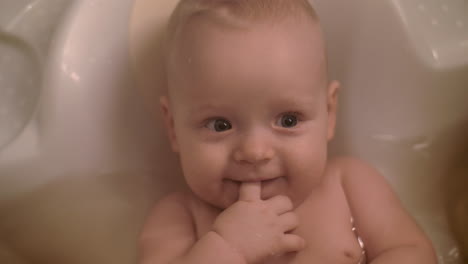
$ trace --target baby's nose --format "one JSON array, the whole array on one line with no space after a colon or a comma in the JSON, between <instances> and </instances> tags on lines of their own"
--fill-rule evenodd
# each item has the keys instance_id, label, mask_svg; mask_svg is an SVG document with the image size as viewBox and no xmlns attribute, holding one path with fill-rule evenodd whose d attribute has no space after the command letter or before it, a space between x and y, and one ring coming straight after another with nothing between
<instances>
[{"instance_id":1,"label":"baby's nose","mask_svg":"<svg viewBox=\"0 0 468 264\"><path fill-rule=\"evenodd\" d=\"M274 150L270 143L264 138L263 139L259 138L253 138L251 137L247 139L244 139L238 147L234 152L234 160L239 163L249 164L256 165L270 161L274 156Z\"/></svg>"}]
</instances>

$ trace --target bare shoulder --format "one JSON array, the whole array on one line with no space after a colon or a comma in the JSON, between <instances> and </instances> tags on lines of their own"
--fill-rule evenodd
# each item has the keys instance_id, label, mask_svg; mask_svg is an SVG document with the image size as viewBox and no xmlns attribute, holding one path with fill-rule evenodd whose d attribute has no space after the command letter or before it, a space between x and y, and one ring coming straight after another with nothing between
<instances>
[{"instance_id":1,"label":"bare shoulder","mask_svg":"<svg viewBox=\"0 0 468 264\"><path fill-rule=\"evenodd\" d=\"M373 197L378 198L375 203L387 203L392 204L396 207L403 209L403 207L397 195L385 178L378 170L368 163L360 159L352 157L337 157L330 160L327 169L329 174L338 179L351 207L354 206L364 206L359 203L362 202L366 202L365 206L367 207L371 203L367 198Z\"/></svg>"},{"instance_id":2,"label":"bare shoulder","mask_svg":"<svg viewBox=\"0 0 468 264\"><path fill-rule=\"evenodd\" d=\"M328 159L324 175L324 183L329 184L333 186L339 186L342 188L350 187L349 183L365 181L370 180L366 178L374 178L374 180L386 181L380 173L376 169L366 162L360 159L352 157L347 156L335 157Z\"/></svg>"},{"instance_id":3,"label":"bare shoulder","mask_svg":"<svg viewBox=\"0 0 468 264\"><path fill-rule=\"evenodd\" d=\"M188 249L194 244L196 239L193 224L193 218L189 206L190 196L184 193L173 193L163 198L157 202L150 212L142 231L140 235L140 251L141 263L165 263L165 262L185 254Z\"/></svg>"},{"instance_id":4,"label":"bare shoulder","mask_svg":"<svg viewBox=\"0 0 468 264\"><path fill-rule=\"evenodd\" d=\"M327 165L327 169L328 173L340 178L340 180L347 180L346 178L352 177L355 179L361 179L367 177L382 177L375 168L368 163L360 159L354 157L346 156L341 157L335 157L329 160Z\"/></svg>"},{"instance_id":5,"label":"bare shoulder","mask_svg":"<svg viewBox=\"0 0 468 264\"><path fill-rule=\"evenodd\" d=\"M355 222L356 227L366 246L367 253L370 260L375 259L385 252L392 250L404 248L413 248L413 252L419 252L427 261L424 263L433 263L434 255L431 243L423 231L412 217L410 213L406 211L398 196L394 191L383 175L376 169L366 162L356 158L348 157L341 157L330 160L328 170L339 179L342 189Z\"/></svg>"},{"instance_id":6,"label":"bare shoulder","mask_svg":"<svg viewBox=\"0 0 468 264\"><path fill-rule=\"evenodd\" d=\"M168 195L162 198L158 201L155 204L151 209L147 218L145 224L142 234L142 238L150 234L152 229L158 229L158 226L154 223L159 223L167 219L171 218L175 215L184 214L189 214L189 206L188 208L189 199L188 195L184 193L180 192L176 192Z\"/></svg>"}]
</instances>

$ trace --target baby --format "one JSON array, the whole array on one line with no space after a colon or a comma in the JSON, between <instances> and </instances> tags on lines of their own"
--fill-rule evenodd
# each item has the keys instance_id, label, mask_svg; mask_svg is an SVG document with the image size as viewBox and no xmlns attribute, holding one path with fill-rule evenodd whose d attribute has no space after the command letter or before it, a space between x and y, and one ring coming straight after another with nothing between
<instances>
[{"instance_id":1,"label":"baby","mask_svg":"<svg viewBox=\"0 0 468 264\"><path fill-rule=\"evenodd\" d=\"M325 47L318 18L307 0L181 0L170 20L167 33L165 66L167 81L167 93L160 101L172 148L179 156L184 176L190 191L186 193L175 193L163 199L154 207L141 235L141 264L183 263L196 264L255 264L259 263L346 264L370 263L375 264L436 264L432 245L422 231L404 209L382 176L362 161L350 158L327 159L327 144L333 138L336 121L338 82L328 80Z\"/></svg>"}]
</instances>

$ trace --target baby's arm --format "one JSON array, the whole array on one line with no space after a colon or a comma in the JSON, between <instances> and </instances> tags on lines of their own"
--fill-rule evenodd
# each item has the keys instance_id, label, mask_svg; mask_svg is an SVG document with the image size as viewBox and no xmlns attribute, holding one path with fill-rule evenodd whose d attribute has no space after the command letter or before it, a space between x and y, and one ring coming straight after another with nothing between
<instances>
[{"instance_id":1,"label":"baby's arm","mask_svg":"<svg viewBox=\"0 0 468 264\"><path fill-rule=\"evenodd\" d=\"M197 241L194 226L193 219L186 205L186 198L181 194L173 194L160 201L153 210L152 214L148 219L140 238L140 243L141 253L140 264L181 264L185 263L196 264L216 263L237 264L244 264L245 262L241 256L237 253L218 235L214 232L210 232Z\"/></svg>"},{"instance_id":2,"label":"baby's arm","mask_svg":"<svg viewBox=\"0 0 468 264\"><path fill-rule=\"evenodd\" d=\"M364 242L369 264L391 264L395 263L404 264L436 264L436 257L430 241L412 218L404 209L397 197L383 177L377 171L361 161L353 159L343 159L338 161L342 176L342 185L350 207L359 234Z\"/></svg>"}]
</instances>

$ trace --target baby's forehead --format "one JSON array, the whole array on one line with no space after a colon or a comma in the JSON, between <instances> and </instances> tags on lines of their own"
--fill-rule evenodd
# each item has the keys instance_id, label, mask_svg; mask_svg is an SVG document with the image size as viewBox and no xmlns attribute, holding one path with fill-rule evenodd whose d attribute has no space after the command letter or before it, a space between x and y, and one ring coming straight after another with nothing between
<instances>
[{"instance_id":1,"label":"baby's forehead","mask_svg":"<svg viewBox=\"0 0 468 264\"><path fill-rule=\"evenodd\" d=\"M235 32L247 33L254 31L256 36L262 37L266 37L274 32L282 38L288 38L287 33L291 31L295 32L302 30L301 34L307 36L315 35L318 41L322 43L320 28L318 18L313 8L307 0L257 0L253 1L249 0L181 0L175 11L172 15L167 28L166 37L166 55L170 58L175 53L180 53L180 47L198 47L193 42L202 42L206 45L229 34ZM241 38L251 37L255 37L251 34L238 34ZM275 45L275 43L271 43L268 45Z\"/></svg>"},{"instance_id":2,"label":"baby's forehead","mask_svg":"<svg viewBox=\"0 0 468 264\"><path fill-rule=\"evenodd\" d=\"M288 74L294 76L305 74L311 77L326 74L326 59L324 43L319 25L311 22L288 21L280 24L271 25L266 23L253 24L248 29L233 29L203 21L198 24L187 25L186 29L177 40L172 55L171 69L174 75L185 70L191 73L210 68L210 74L228 74L230 69L237 65L242 65L247 70L258 71L260 67L270 74Z\"/></svg>"},{"instance_id":3,"label":"baby's forehead","mask_svg":"<svg viewBox=\"0 0 468 264\"><path fill-rule=\"evenodd\" d=\"M248 40L248 38L261 38L276 37L280 39L291 39L303 36L309 40L313 39L312 43L323 45L323 39L320 25L318 20L303 16L299 17L285 17L280 20L246 20L243 24L229 22L225 23L219 20L204 16L196 17L189 20L190 23L186 23L179 28L172 36L172 42L168 44L170 49L188 45L192 46L193 42L199 41L210 42L221 39L228 36L232 37L236 36L243 39ZM272 46L277 43L271 43Z\"/></svg>"}]
</instances>

